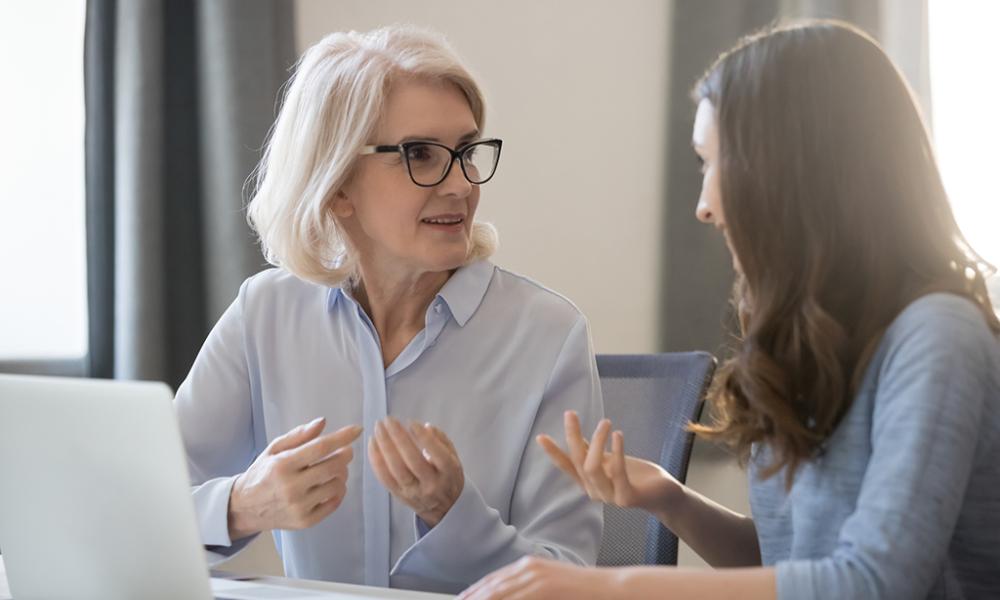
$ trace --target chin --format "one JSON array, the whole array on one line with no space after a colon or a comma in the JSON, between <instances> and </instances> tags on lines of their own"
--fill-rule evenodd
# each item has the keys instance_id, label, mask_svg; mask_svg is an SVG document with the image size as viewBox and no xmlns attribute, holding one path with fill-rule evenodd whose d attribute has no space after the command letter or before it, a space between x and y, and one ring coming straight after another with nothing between
<instances>
[{"instance_id":1,"label":"chin","mask_svg":"<svg viewBox=\"0 0 1000 600\"><path fill-rule=\"evenodd\" d=\"M467 254L456 254L451 256L439 256L431 260L425 261L426 269L432 272L442 272L454 270L464 265L467 258Z\"/></svg>"},{"instance_id":2,"label":"chin","mask_svg":"<svg viewBox=\"0 0 1000 600\"><path fill-rule=\"evenodd\" d=\"M445 271L457 269L466 263L471 247L470 243L464 244L455 244L445 248L438 248L436 252L431 252L425 255L425 263L431 271Z\"/></svg>"}]
</instances>

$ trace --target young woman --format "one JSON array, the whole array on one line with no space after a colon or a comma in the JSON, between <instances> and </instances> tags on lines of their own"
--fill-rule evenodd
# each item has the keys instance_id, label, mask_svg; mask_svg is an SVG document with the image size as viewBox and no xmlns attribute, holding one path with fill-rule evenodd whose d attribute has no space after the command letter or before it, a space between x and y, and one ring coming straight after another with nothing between
<instances>
[{"instance_id":1,"label":"young woman","mask_svg":"<svg viewBox=\"0 0 1000 600\"><path fill-rule=\"evenodd\" d=\"M969 248L955 224L920 114L902 77L875 42L847 24L816 22L772 30L749 38L721 57L698 84L693 143L705 173L696 216L723 233L740 277L736 292L743 334L741 346L719 372L713 392L716 423L697 432L732 445L749 465L752 518L732 512L678 483L654 464L625 456L623 436L602 420L588 446L575 415L566 415L567 454L546 436L539 440L555 462L596 500L650 511L712 565L714 570L667 568L582 569L541 560L522 560L486 578L462 595L464 599L593 598L1000 598L1000 327L983 283L989 267Z\"/></svg>"},{"instance_id":2,"label":"young woman","mask_svg":"<svg viewBox=\"0 0 1000 600\"><path fill-rule=\"evenodd\" d=\"M233 554L258 532L273 532L288 576L456 592L490 571L528 554L576 563L594 564L601 535L601 509L554 467L532 438L561 430L564 410L579 411L592 426L604 415L586 319L569 301L539 285L494 266L487 259L496 246L495 230L475 220L482 185L491 180L500 156L501 140L484 138L484 99L476 82L441 37L416 29L392 27L365 33L333 33L306 52L299 63L269 141L249 215L270 261L277 266L248 279L205 343L175 401L188 454L203 542L219 554ZM364 449L355 457L352 444L364 432Z\"/></svg>"}]
</instances>

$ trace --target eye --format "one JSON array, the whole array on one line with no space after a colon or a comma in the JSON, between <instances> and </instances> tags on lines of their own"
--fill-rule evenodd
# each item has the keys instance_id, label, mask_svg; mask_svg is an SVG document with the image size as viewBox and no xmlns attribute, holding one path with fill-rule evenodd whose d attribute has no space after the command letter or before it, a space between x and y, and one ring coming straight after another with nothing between
<instances>
[{"instance_id":1,"label":"eye","mask_svg":"<svg viewBox=\"0 0 1000 600\"><path fill-rule=\"evenodd\" d=\"M463 151L463 155L466 161L474 160L477 156L479 144L466 147Z\"/></svg>"},{"instance_id":2,"label":"eye","mask_svg":"<svg viewBox=\"0 0 1000 600\"><path fill-rule=\"evenodd\" d=\"M706 164L704 159L701 155L696 153L695 156L699 166L699 172L704 176L706 169Z\"/></svg>"},{"instance_id":3,"label":"eye","mask_svg":"<svg viewBox=\"0 0 1000 600\"><path fill-rule=\"evenodd\" d=\"M406 151L407 160L411 163L427 162L433 159L433 152L429 146L422 144L416 144L408 147Z\"/></svg>"}]
</instances>

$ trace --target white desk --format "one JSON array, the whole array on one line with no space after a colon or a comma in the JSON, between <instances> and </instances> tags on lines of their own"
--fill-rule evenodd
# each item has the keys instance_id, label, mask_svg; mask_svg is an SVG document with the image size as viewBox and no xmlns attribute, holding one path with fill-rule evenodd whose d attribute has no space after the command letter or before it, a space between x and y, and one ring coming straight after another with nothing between
<instances>
[{"instance_id":1,"label":"white desk","mask_svg":"<svg viewBox=\"0 0 1000 600\"><path fill-rule=\"evenodd\" d=\"M330 598L342 598L346 596L375 600L444 600L454 596L404 590L392 589L346 584L268 576L255 578L250 578L238 575L235 579L277 586L288 589L290 598L295 595L295 590L307 590L313 593L318 592L330 592ZM0 556L0 600L12 600L9 589L4 564ZM225 586L226 580L213 578L213 589L218 590L219 586Z\"/></svg>"}]
</instances>

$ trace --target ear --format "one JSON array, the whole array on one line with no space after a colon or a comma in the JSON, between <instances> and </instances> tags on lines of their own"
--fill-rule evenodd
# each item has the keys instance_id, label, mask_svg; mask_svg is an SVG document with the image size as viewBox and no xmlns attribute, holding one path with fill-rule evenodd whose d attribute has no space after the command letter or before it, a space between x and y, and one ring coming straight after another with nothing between
<instances>
[{"instance_id":1,"label":"ear","mask_svg":"<svg viewBox=\"0 0 1000 600\"><path fill-rule=\"evenodd\" d=\"M353 203L349 196L341 189L334 193L330 204L330 208L336 218L348 218L354 214L354 208Z\"/></svg>"}]
</instances>

